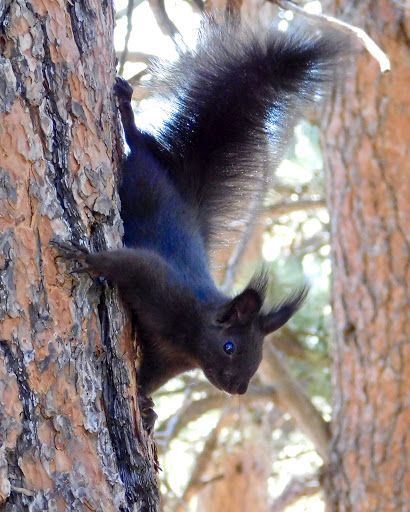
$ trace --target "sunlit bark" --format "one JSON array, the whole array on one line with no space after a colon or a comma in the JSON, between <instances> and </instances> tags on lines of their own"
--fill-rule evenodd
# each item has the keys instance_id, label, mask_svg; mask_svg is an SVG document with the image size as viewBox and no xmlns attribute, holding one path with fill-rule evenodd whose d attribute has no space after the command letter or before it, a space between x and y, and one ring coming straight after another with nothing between
<instances>
[{"instance_id":1,"label":"sunlit bark","mask_svg":"<svg viewBox=\"0 0 410 512\"><path fill-rule=\"evenodd\" d=\"M328 2L341 8L334 12L347 21L365 29L390 56L392 69L389 74L381 75L377 63L365 52L359 57L345 85L344 99L333 104L324 132L326 146L336 145L337 149L328 152L329 186L329 207L331 214L334 273L333 297L334 317L334 411L331 462L327 480L328 511L395 512L408 510L410 501L409 433L410 415L408 392L410 388L410 166L410 35L409 10L404 7L404 2L372 1Z\"/></svg>"},{"instance_id":2,"label":"sunlit bark","mask_svg":"<svg viewBox=\"0 0 410 512\"><path fill-rule=\"evenodd\" d=\"M114 175L120 159L118 121L111 91L115 73L115 57L112 41L114 15L111 1L59 1L43 0L21 1L0 1L0 408L0 508L7 511L44 510L109 511L156 510L158 501L151 441L143 432L138 408L135 363L138 359L128 320L115 292L104 283L92 280L87 274L69 275L72 266L59 257L49 243L55 237L89 246L96 250L121 244L121 228Z\"/></svg>"}]
</instances>

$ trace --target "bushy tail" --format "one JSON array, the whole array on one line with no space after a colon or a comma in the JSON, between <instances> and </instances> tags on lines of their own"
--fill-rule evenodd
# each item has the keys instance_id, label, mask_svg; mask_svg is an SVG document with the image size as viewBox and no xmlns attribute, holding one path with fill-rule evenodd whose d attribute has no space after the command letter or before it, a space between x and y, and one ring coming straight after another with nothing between
<instances>
[{"instance_id":1,"label":"bushy tail","mask_svg":"<svg viewBox=\"0 0 410 512\"><path fill-rule=\"evenodd\" d=\"M265 177L279 162L296 121L309 104L320 97L333 79L335 70L343 56L349 52L349 39L336 31L318 31L311 27L298 26L284 33L276 31L257 32L233 20L218 22L211 18L204 22L196 49L181 55L178 61L160 69L157 76L161 84L169 87L167 94L174 106L173 113L161 129L159 137L163 146L178 158L171 173L183 196L199 207L198 212L204 235L209 242L220 221L245 210L258 191L262 188Z\"/></svg>"}]
</instances>

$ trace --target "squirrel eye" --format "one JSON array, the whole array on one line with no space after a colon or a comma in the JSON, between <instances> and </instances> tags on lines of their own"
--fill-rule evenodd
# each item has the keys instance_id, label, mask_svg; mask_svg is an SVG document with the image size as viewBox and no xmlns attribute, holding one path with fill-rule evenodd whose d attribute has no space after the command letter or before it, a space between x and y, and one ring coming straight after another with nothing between
<instances>
[{"instance_id":1,"label":"squirrel eye","mask_svg":"<svg viewBox=\"0 0 410 512\"><path fill-rule=\"evenodd\" d=\"M229 355L233 354L235 350L235 345L232 341L228 341L224 344L223 348L226 354L227 353Z\"/></svg>"}]
</instances>

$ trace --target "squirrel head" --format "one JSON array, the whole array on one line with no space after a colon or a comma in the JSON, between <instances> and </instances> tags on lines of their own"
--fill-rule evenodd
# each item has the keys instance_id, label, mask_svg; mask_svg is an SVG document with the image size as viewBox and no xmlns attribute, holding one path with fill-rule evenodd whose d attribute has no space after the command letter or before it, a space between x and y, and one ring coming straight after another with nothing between
<instances>
[{"instance_id":1,"label":"squirrel head","mask_svg":"<svg viewBox=\"0 0 410 512\"><path fill-rule=\"evenodd\" d=\"M273 332L283 326L300 307L307 296L307 288L303 287L269 310L265 313L261 312L264 301L268 277L264 274L252 280L246 289L234 298L227 301L210 312L211 319L202 333L198 356L202 368L209 381L218 388L232 394L244 394L248 387L249 382L258 368L262 358L263 342L266 335Z\"/></svg>"}]
</instances>

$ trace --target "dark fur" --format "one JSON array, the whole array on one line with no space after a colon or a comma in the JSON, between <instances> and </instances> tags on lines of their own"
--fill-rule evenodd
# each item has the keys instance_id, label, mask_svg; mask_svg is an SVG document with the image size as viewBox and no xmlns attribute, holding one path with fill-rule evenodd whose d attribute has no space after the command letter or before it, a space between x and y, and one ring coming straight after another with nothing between
<instances>
[{"instance_id":1,"label":"dark fur","mask_svg":"<svg viewBox=\"0 0 410 512\"><path fill-rule=\"evenodd\" d=\"M244 393L261 360L264 335L282 326L301 305L306 295L304 287L265 314L261 313L266 291L266 275L256 276L244 291L232 299L225 296L215 286L209 270L209 250L212 241L228 227L230 219L243 218L249 203L259 197L268 172L280 161L290 133L307 104L318 97L331 79L346 42L345 38L336 34L303 32L299 28L290 33L269 32L257 35L234 21L217 22L209 19L204 25L198 48L181 56L178 61L157 71L157 81L167 86L167 97L173 102L174 110L156 138L139 130L135 126L130 102L132 90L126 82L118 78L116 89L126 140L131 150L124 166L120 189L126 249L83 256L87 266L117 284L123 297L134 313L144 341L144 353L139 382L147 395L172 377L188 369L199 367L214 385L231 393ZM236 351L229 356L223 349L227 339L235 344Z\"/></svg>"}]
</instances>

